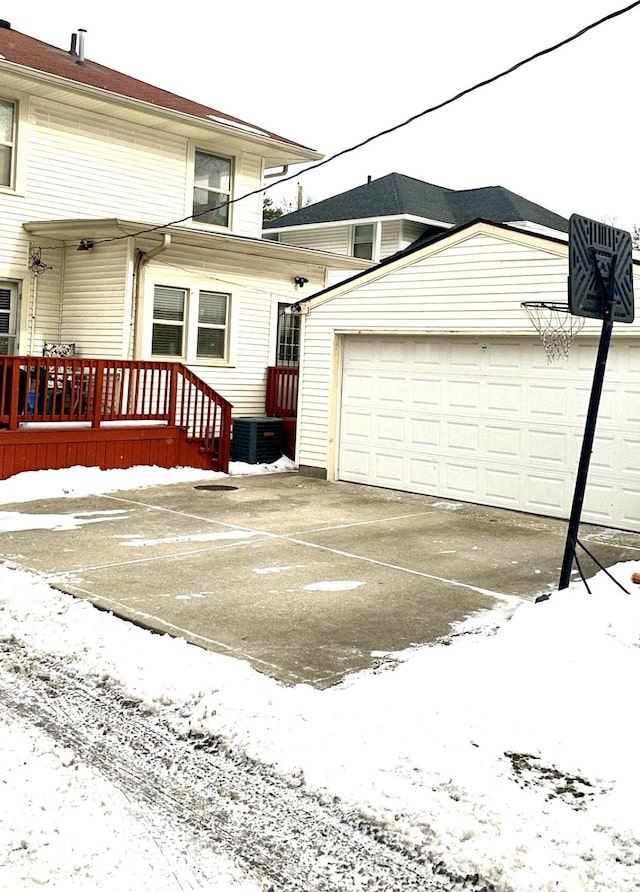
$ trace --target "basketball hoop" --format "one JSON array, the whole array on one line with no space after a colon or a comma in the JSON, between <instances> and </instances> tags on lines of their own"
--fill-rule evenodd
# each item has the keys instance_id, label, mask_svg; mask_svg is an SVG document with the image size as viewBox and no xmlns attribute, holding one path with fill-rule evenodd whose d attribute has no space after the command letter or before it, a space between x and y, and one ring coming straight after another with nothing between
<instances>
[{"instance_id":1,"label":"basketball hoop","mask_svg":"<svg viewBox=\"0 0 640 892\"><path fill-rule=\"evenodd\" d=\"M568 303L542 302L527 302L520 303L540 336L549 364L559 359L567 360L570 346L573 339L581 330L585 321L584 317L571 314Z\"/></svg>"}]
</instances>

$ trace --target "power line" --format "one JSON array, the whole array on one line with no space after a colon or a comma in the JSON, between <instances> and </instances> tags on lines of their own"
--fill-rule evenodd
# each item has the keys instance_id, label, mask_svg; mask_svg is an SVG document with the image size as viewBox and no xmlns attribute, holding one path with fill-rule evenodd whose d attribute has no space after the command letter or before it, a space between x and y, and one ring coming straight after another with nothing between
<instances>
[{"instance_id":1,"label":"power line","mask_svg":"<svg viewBox=\"0 0 640 892\"><path fill-rule=\"evenodd\" d=\"M134 236L146 234L180 224L215 210L230 206L251 197L258 195L322 167L383 137L395 132L424 117L450 105L464 97L513 73L528 64L573 42L603 24L625 14L640 5L640 0L636 0L626 6L612 12L584 27L570 36L525 58L500 72L475 84L395 125L378 132L356 144L335 153L288 176L283 177L271 183L205 210L198 214L192 214L165 224L161 224L129 234ZM123 235L97 241L93 244L111 242L130 237Z\"/></svg>"}]
</instances>

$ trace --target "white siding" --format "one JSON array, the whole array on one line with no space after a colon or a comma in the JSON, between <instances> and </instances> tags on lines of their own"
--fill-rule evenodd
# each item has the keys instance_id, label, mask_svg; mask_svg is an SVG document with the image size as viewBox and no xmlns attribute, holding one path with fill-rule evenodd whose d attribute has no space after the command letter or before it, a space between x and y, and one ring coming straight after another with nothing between
<instances>
[{"instance_id":1,"label":"white siding","mask_svg":"<svg viewBox=\"0 0 640 892\"><path fill-rule=\"evenodd\" d=\"M129 358L129 348L132 320L129 253L130 247L128 238L119 241L97 244L90 252L78 252L75 248L65 249L64 278L64 292L62 303L60 340L64 342L75 342L77 353L82 356L106 358Z\"/></svg>"},{"instance_id":2,"label":"white siding","mask_svg":"<svg viewBox=\"0 0 640 892\"><path fill-rule=\"evenodd\" d=\"M427 227L423 224L413 221L404 220L403 223L400 241L400 249L404 249L410 245L424 232Z\"/></svg>"},{"instance_id":3,"label":"white siding","mask_svg":"<svg viewBox=\"0 0 640 892\"><path fill-rule=\"evenodd\" d=\"M129 219L164 221L182 216L184 206L187 147L186 140L157 130L153 130L58 103L32 99L30 115L29 156L27 167L27 191L22 211L24 220L87 217L106 217L119 216Z\"/></svg>"},{"instance_id":4,"label":"white siding","mask_svg":"<svg viewBox=\"0 0 640 892\"><path fill-rule=\"evenodd\" d=\"M380 260L382 260L397 252L402 247L401 242L402 221L396 220L386 221L382 220L381 227Z\"/></svg>"},{"instance_id":5,"label":"white siding","mask_svg":"<svg viewBox=\"0 0 640 892\"><path fill-rule=\"evenodd\" d=\"M189 168L192 144L188 138L170 133L159 127L154 129L120 119L117 114L107 115L78 108L72 104L32 96L21 101L28 105L26 138L20 142L20 152L26 152L25 190L16 194L0 192L0 212L3 224L0 230L0 276L25 270L28 241L21 224L30 221L87 218L120 218L145 222L164 223L183 219L191 208ZM260 187L262 173L262 158L252 153L243 153L240 139L235 157L235 198ZM234 204L232 215L233 233L259 238L261 232L261 195Z\"/></svg>"},{"instance_id":6,"label":"white siding","mask_svg":"<svg viewBox=\"0 0 640 892\"><path fill-rule=\"evenodd\" d=\"M321 227L297 230L292 227L280 233L279 239L281 243L350 256L351 252L351 234L349 225L342 225L333 227Z\"/></svg>"},{"instance_id":7,"label":"white siding","mask_svg":"<svg viewBox=\"0 0 640 892\"><path fill-rule=\"evenodd\" d=\"M316 291L324 285L324 269L312 264L297 263L288 270L280 263L237 253L223 252L205 252L196 248L172 245L171 249L152 261L146 269L144 286L146 346L141 358L151 358L148 352L154 284L161 284L198 290L214 290L231 294L230 349L229 362L216 365L194 362L188 363L197 374L233 404L235 416L264 414L266 367L275 364L277 308L279 301L292 303L301 296L293 281L294 275L303 275L310 280L305 288Z\"/></svg>"},{"instance_id":8,"label":"white siding","mask_svg":"<svg viewBox=\"0 0 640 892\"><path fill-rule=\"evenodd\" d=\"M26 316L25 330L20 345L20 352L40 354L45 341L60 341L61 314L60 297L62 279L64 248L51 248L42 252L42 259L50 268L36 275L31 271L25 281L24 296L29 295L25 308Z\"/></svg>"}]
</instances>

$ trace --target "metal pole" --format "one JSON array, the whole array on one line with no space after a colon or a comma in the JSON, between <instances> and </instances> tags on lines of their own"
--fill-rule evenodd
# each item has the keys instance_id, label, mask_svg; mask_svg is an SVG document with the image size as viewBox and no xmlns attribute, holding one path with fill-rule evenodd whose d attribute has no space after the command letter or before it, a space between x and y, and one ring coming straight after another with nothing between
<instances>
[{"instance_id":1,"label":"metal pole","mask_svg":"<svg viewBox=\"0 0 640 892\"><path fill-rule=\"evenodd\" d=\"M603 322L586 421L571 511L559 584L559 590L567 588L570 582L571 571L576 549L581 515L596 427L597 419L613 325L613 292L616 254L613 254L608 287L604 283L595 256L594 261L603 301Z\"/></svg>"}]
</instances>

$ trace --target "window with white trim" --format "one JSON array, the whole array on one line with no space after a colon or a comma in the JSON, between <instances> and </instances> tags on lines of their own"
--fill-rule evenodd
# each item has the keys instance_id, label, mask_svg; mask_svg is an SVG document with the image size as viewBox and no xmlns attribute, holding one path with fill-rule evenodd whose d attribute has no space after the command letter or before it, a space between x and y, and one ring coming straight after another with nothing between
<instances>
[{"instance_id":1,"label":"window with white trim","mask_svg":"<svg viewBox=\"0 0 640 892\"><path fill-rule=\"evenodd\" d=\"M17 307L17 288L16 284L8 282L0 282L0 355L10 355L15 352Z\"/></svg>"},{"instance_id":2,"label":"window with white trim","mask_svg":"<svg viewBox=\"0 0 640 892\"><path fill-rule=\"evenodd\" d=\"M228 325L230 306L230 295L225 293L160 285L154 285L153 313L151 339L151 355L190 361L228 361Z\"/></svg>"},{"instance_id":3,"label":"window with white trim","mask_svg":"<svg viewBox=\"0 0 640 892\"><path fill-rule=\"evenodd\" d=\"M299 366L300 341L300 316L286 312L291 308L289 304L279 303L278 310L276 365L281 366Z\"/></svg>"},{"instance_id":4,"label":"window with white trim","mask_svg":"<svg viewBox=\"0 0 640 892\"><path fill-rule=\"evenodd\" d=\"M229 294L205 291L200 291L198 302L198 318L196 355L198 359L210 358L217 359L226 359L227 329L227 319L229 299Z\"/></svg>"},{"instance_id":5,"label":"window with white trim","mask_svg":"<svg viewBox=\"0 0 640 892\"><path fill-rule=\"evenodd\" d=\"M16 129L16 103L0 97L0 187L12 187L14 183L15 159Z\"/></svg>"},{"instance_id":6,"label":"window with white trim","mask_svg":"<svg viewBox=\"0 0 640 892\"><path fill-rule=\"evenodd\" d=\"M224 227L228 227L230 216L228 203L231 199L232 187L232 163L231 159L219 156L198 149L195 152L194 167L193 218L195 222Z\"/></svg>"},{"instance_id":7,"label":"window with white trim","mask_svg":"<svg viewBox=\"0 0 640 892\"><path fill-rule=\"evenodd\" d=\"M353 227L353 244L352 253L354 257L370 260L374 258L374 247L375 231L374 224L360 224Z\"/></svg>"}]
</instances>

